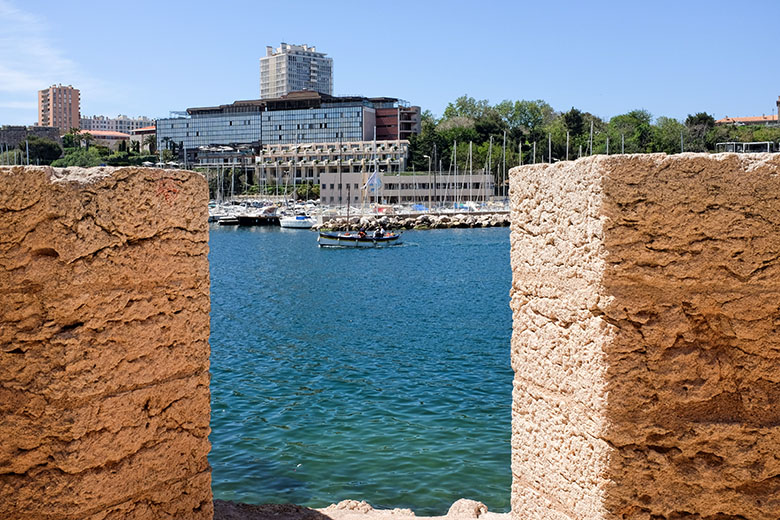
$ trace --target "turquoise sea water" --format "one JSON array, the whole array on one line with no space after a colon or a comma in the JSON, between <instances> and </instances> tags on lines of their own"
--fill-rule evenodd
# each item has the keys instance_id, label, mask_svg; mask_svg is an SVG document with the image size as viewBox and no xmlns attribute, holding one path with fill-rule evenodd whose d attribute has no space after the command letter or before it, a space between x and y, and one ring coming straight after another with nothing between
<instances>
[{"instance_id":1,"label":"turquoise sea water","mask_svg":"<svg viewBox=\"0 0 780 520\"><path fill-rule=\"evenodd\" d=\"M410 507L419 515L444 514L455 499L463 497L481 500L494 512L509 511L511 378L509 343L511 334L509 240L508 228L405 232L403 245L374 250L319 249L314 232L273 228L229 228L213 226L210 232L211 294L212 448L211 457L214 497L250 503L291 502L318 508L349 498L367 501L376 508Z\"/></svg>"}]
</instances>

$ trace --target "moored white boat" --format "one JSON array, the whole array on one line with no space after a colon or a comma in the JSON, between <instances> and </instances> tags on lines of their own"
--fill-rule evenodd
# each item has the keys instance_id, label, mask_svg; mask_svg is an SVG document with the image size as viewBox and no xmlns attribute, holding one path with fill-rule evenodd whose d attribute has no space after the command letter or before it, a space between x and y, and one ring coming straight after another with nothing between
<instances>
[{"instance_id":1,"label":"moored white boat","mask_svg":"<svg viewBox=\"0 0 780 520\"><path fill-rule=\"evenodd\" d=\"M280 226L284 228L288 228L309 229L316 223L315 219L309 216L305 215L296 215L294 216L284 216L279 218Z\"/></svg>"},{"instance_id":2,"label":"moored white boat","mask_svg":"<svg viewBox=\"0 0 780 520\"><path fill-rule=\"evenodd\" d=\"M239 220L238 216L234 215L223 215L218 217L218 225L239 225Z\"/></svg>"}]
</instances>

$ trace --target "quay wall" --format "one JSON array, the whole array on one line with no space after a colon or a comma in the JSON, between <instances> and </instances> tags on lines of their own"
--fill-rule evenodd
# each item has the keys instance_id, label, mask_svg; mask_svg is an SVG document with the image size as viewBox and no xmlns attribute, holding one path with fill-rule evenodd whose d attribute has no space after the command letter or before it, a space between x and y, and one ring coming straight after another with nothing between
<instances>
[{"instance_id":1,"label":"quay wall","mask_svg":"<svg viewBox=\"0 0 780 520\"><path fill-rule=\"evenodd\" d=\"M205 179L194 172L137 168L54 169L47 167L0 167L0 519L212 519L213 512L209 461L209 290L207 206L208 192Z\"/></svg>"},{"instance_id":2,"label":"quay wall","mask_svg":"<svg viewBox=\"0 0 780 520\"><path fill-rule=\"evenodd\" d=\"M510 352L514 372L512 438L512 515L519 520L676 519L743 519L777 520L780 509L780 244L780 154L590 156L573 162L518 167L511 170L511 240L513 333Z\"/></svg>"}]
</instances>

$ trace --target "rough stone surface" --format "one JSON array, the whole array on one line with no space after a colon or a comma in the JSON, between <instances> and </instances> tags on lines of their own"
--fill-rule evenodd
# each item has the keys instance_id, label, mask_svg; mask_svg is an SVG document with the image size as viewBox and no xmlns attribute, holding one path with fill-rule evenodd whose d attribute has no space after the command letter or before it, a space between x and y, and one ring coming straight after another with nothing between
<instances>
[{"instance_id":1,"label":"rough stone surface","mask_svg":"<svg viewBox=\"0 0 780 520\"><path fill-rule=\"evenodd\" d=\"M213 514L209 462L209 302L207 194L206 180L192 172L135 168L53 169L46 167L1 167L0 172L0 519L210 519Z\"/></svg>"},{"instance_id":2,"label":"rough stone surface","mask_svg":"<svg viewBox=\"0 0 780 520\"><path fill-rule=\"evenodd\" d=\"M512 362L515 373L512 436L512 513L517 519L776 520L780 517L780 160L779 155L656 155L590 157L573 162L522 167L511 170L513 287L511 291L514 320Z\"/></svg>"},{"instance_id":3,"label":"rough stone surface","mask_svg":"<svg viewBox=\"0 0 780 520\"><path fill-rule=\"evenodd\" d=\"M486 505L480 502L468 499L460 499L453 503L448 512L448 516L456 516L466 518L478 518L489 510Z\"/></svg>"}]
</instances>

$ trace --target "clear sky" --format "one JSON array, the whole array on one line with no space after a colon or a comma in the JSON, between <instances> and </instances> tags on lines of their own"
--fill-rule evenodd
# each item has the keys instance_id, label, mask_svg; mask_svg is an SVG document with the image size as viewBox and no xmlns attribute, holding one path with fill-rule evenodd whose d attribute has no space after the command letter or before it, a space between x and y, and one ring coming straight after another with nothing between
<instances>
[{"instance_id":1,"label":"clear sky","mask_svg":"<svg viewBox=\"0 0 780 520\"><path fill-rule=\"evenodd\" d=\"M780 3L776 0L730 1L711 0L597 1L388 1L176 1L0 0L0 124L33 124L37 118L37 91L56 83L71 84L81 90L81 115L166 117L169 111L259 98L259 61L267 45L278 46L281 42L314 45L334 59L334 95L397 96L441 116L447 104L463 94L495 103L505 99L544 99L558 111L575 107L606 118L642 107L655 116L681 117L704 110L717 117L774 114L780 89L779 44Z\"/></svg>"}]
</instances>

